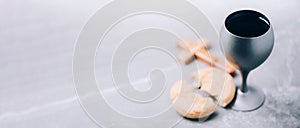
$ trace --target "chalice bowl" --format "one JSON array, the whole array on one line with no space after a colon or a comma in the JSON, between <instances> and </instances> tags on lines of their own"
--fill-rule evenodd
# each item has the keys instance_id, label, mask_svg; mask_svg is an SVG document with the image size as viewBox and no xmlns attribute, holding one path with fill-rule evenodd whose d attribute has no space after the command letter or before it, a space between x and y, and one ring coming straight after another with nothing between
<instances>
[{"instance_id":1,"label":"chalice bowl","mask_svg":"<svg viewBox=\"0 0 300 128\"><path fill-rule=\"evenodd\" d=\"M242 78L242 84L238 86L235 99L230 107L234 110L241 111L252 111L257 109L263 105L265 98L264 92L255 86L251 85L247 85L247 79L249 72L262 64L269 56L273 48L274 42L274 35L272 27L269 20L266 16L259 12L252 10L240 10L230 14L226 19L220 33L220 45L224 55L229 62L241 72Z\"/></svg>"}]
</instances>

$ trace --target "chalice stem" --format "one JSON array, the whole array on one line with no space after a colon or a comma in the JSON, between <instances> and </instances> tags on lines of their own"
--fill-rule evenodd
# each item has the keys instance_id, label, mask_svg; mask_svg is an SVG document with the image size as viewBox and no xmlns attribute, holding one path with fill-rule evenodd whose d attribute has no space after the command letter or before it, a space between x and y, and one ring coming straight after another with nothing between
<instances>
[{"instance_id":1,"label":"chalice stem","mask_svg":"<svg viewBox=\"0 0 300 128\"><path fill-rule=\"evenodd\" d=\"M247 84L247 80L249 72L250 71L242 71L244 70L241 71L242 77L242 84L240 88L241 92L246 93L248 90Z\"/></svg>"}]
</instances>

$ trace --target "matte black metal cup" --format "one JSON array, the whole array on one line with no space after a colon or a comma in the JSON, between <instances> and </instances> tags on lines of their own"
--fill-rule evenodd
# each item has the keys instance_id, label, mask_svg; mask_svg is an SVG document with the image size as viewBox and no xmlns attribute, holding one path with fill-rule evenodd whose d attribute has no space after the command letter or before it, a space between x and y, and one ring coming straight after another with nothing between
<instances>
[{"instance_id":1,"label":"matte black metal cup","mask_svg":"<svg viewBox=\"0 0 300 128\"><path fill-rule=\"evenodd\" d=\"M225 23L222 28L220 34L220 44L223 52L227 60L241 72L243 78L242 83L238 88L235 100L231 107L233 109L239 111L250 111L258 109L259 107L263 105L265 97L264 92L258 88L258 86L247 85L247 77L250 71L261 65L269 56L273 48L274 42L274 36L272 27L267 17L261 13L256 11L250 10L241 10L232 13L225 19Z\"/></svg>"}]
</instances>

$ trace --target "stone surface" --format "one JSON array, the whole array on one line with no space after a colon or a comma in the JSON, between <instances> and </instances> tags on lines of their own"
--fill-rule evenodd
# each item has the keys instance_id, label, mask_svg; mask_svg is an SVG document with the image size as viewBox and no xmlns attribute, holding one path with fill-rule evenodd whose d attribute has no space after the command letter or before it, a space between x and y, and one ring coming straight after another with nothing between
<instances>
[{"instance_id":1,"label":"stone surface","mask_svg":"<svg viewBox=\"0 0 300 128\"><path fill-rule=\"evenodd\" d=\"M89 18L95 11L103 6L108 1L101 1L91 0L87 1L73 0L58 0L44 1L28 0L24 1L10 0L0 2L0 83L0 128L52 128L56 127L63 128L68 128L72 127L77 128L99 128L87 115L81 107L76 95L73 84L72 71L72 56L75 43L81 29ZM200 122L183 119L176 127L183 127L194 128L198 127L231 128L235 127L250 128L254 127L259 128L275 127L278 128L300 128L300 68L298 68L300 61L299 57L300 53L300 15L299 10L300 2L296 0L283 1L285 0L246 1L232 0L223 1L211 0L207 1L201 0L192 0L190 1L205 13L212 22L216 29L219 30L225 17L231 12L243 8L251 8L259 10L263 12L269 17L274 28L276 40L274 49L270 57L265 63L250 74L249 83L258 85L262 88L266 95L265 105L256 111L244 113L220 108L207 122ZM212 52L219 55L219 49L218 44L214 44ZM240 82L238 75L235 81Z\"/></svg>"}]
</instances>

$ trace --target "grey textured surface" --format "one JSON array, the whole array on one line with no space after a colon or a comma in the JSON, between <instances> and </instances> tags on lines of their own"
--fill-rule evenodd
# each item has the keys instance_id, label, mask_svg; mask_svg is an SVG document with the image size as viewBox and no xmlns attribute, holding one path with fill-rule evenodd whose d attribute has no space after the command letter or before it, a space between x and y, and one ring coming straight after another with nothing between
<instances>
[{"instance_id":1,"label":"grey textured surface","mask_svg":"<svg viewBox=\"0 0 300 128\"><path fill-rule=\"evenodd\" d=\"M98 127L87 115L83 110L78 102L73 84L72 71L72 59L73 49L78 35L81 29L88 19L93 13L104 5L108 1L101 1L91 0L87 1L71 0L64 0L40 1L34 0L20 1L16 0L6 1L2 0L0 3L0 59L0 128L37 128L41 127L50 128L56 127L63 128L75 127L76 128L96 128ZM268 16L272 23L274 28L276 38L274 50L267 62L251 73L249 79L250 84L260 85L266 95L266 102L259 110L246 113L232 111L219 108L214 117L204 123L200 123L196 121L184 120L179 123L176 127L220 127L224 128L239 127L250 128L255 127L262 128L266 127L293 128L300 127L300 79L300 72L298 55L300 55L300 29L300 15L299 11L300 2L296 0L284 1L284 0L246 1L241 2L237 0L222 1L212 0L208 1L200 0L202 1L191 0L195 5L205 13L212 22L216 29L219 30L226 15L235 10L242 8L253 8L262 11ZM218 54L218 44L214 44L213 53ZM239 76L235 79L239 82Z\"/></svg>"}]
</instances>

